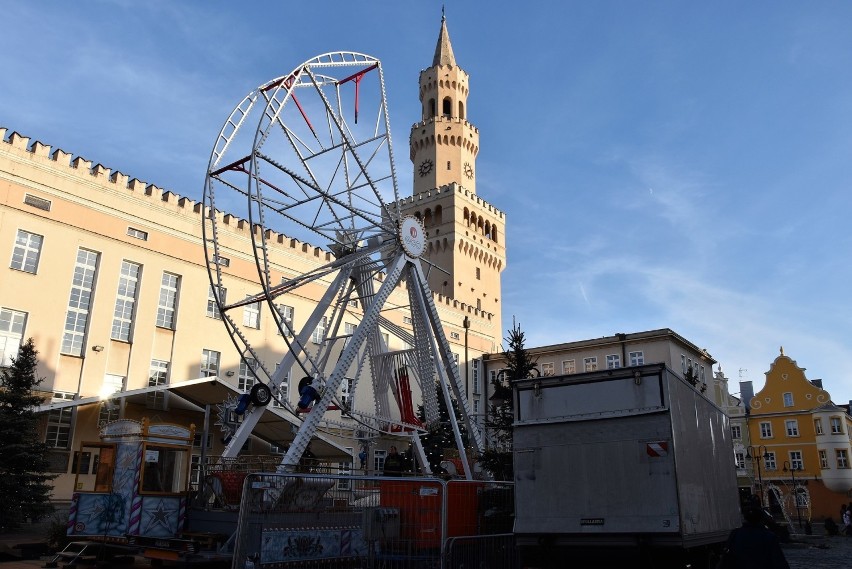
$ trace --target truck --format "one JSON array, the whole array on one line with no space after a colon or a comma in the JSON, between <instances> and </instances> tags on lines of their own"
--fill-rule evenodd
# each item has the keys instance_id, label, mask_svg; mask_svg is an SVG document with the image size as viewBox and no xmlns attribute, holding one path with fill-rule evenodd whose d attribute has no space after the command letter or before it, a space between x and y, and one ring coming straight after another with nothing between
<instances>
[{"instance_id":1,"label":"truck","mask_svg":"<svg viewBox=\"0 0 852 569\"><path fill-rule=\"evenodd\" d=\"M513 450L515 470L515 541L523 567L563 567L569 558L580 568L584 558L599 566L621 560L645 566L712 567L731 531L741 524L731 432L727 415L702 393L701 384L693 385L662 363L567 375L530 378L513 382L514 412Z\"/></svg>"}]
</instances>

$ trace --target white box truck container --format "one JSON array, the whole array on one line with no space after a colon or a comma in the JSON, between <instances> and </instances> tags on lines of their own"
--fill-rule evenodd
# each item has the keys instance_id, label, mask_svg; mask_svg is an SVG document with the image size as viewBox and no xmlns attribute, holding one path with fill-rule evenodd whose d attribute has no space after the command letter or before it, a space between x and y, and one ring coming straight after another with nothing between
<instances>
[{"instance_id":1,"label":"white box truck container","mask_svg":"<svg viewBox=\"0 0 852 569\"><path fill-rule=\"evenodd\" d=\"M726 414L700 391L662 364L656 364L569 375L526 379L514 383L515 536L525 566L564 567L567 559L589 556L597 561L618 556L656 566L669 564L710 567L732 529L741 525L730 425Z\"/></svg>"}]
</instances>

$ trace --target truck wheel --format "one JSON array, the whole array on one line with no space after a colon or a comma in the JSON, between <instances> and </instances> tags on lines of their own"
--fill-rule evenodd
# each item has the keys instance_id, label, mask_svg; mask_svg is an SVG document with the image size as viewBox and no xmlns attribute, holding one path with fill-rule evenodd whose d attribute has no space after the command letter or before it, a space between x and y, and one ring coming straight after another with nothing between
<instances>
[{"instance_id":1,"label":"truck wheel","mask_svg":"<svg viewBox=\"0 0 852 569\"><path fill-rule=\"evenodd\" d=\"M262 383L257 383L251 388L250 395L252 403L256 406L265 406L271 401L272 397L270 388Z\"/></svg>"}]
</instances>

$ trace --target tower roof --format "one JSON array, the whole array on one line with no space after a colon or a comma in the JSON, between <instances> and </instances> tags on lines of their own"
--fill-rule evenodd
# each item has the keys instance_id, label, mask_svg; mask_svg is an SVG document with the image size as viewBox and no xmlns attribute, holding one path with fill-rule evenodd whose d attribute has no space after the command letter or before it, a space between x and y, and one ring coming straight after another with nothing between
<instances>
[{"instance_id":1,"label":"tower roof","mask_svg":"<svg viewBox=\"0 0 852 569\"><path fill-rule=\"evenodd\" d=\"M441 28L433 60L432 66L447 65L451 65L455 66L456 64L446 24L446 19L442 12Z\"/></svg>"}]
</instances>

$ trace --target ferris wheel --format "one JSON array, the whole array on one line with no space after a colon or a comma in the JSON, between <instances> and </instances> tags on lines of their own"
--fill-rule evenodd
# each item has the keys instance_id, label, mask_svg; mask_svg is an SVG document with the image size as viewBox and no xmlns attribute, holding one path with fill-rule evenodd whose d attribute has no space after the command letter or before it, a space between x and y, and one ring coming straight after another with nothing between
<instances>
[{"instance_id":1,"label":"ferris wheel","mask_svg":"<svg viewBox=\"0 0 852 569\"><path fill-rule=\"evenodd\" d=\"M337 424L375 432L410 434L424 467L429 468L417 435L438 418L436 382L448 402L453 395L458 403L472 444L481 451L482 437L471 415L459 375L438 315L420 258L425 248L424 228L417 218L401 214L382 68L378 59L354 52L330 52L316 57L251 91L230 113L214 145L205 181L203 231L208 272L219 315L242 358L256 379L250 394L240 399L242 417L222 456L235 456L263 414L264 406L273 401L298 417L299 427L282 461L282 468L295 467L316 432ZM254 263L253 290L241 299L228 298L223 253L234 249L233 231L226 230L224 211L241 219L249 238L242 241ZM259 351L249 343L245 307L267 304L279 330L280 358L275 362L263 362ZM329 253L308 264L287 259L282 243L291 239ZM306 320L298 327L282 303L291 295L320 299ZM406 327L386 313L402 308L391 301L393 291L402 283L408 294ZM293 405L286 396L286 381L291 369L299 375L299 404ZM467 476L471 477L456 417L450 413L456 441ZM426 422L422 423L414 414L412 392L422 400ZM393 334L406 349L390 351L387 339Z\"/></svg>"}]
</instances>

